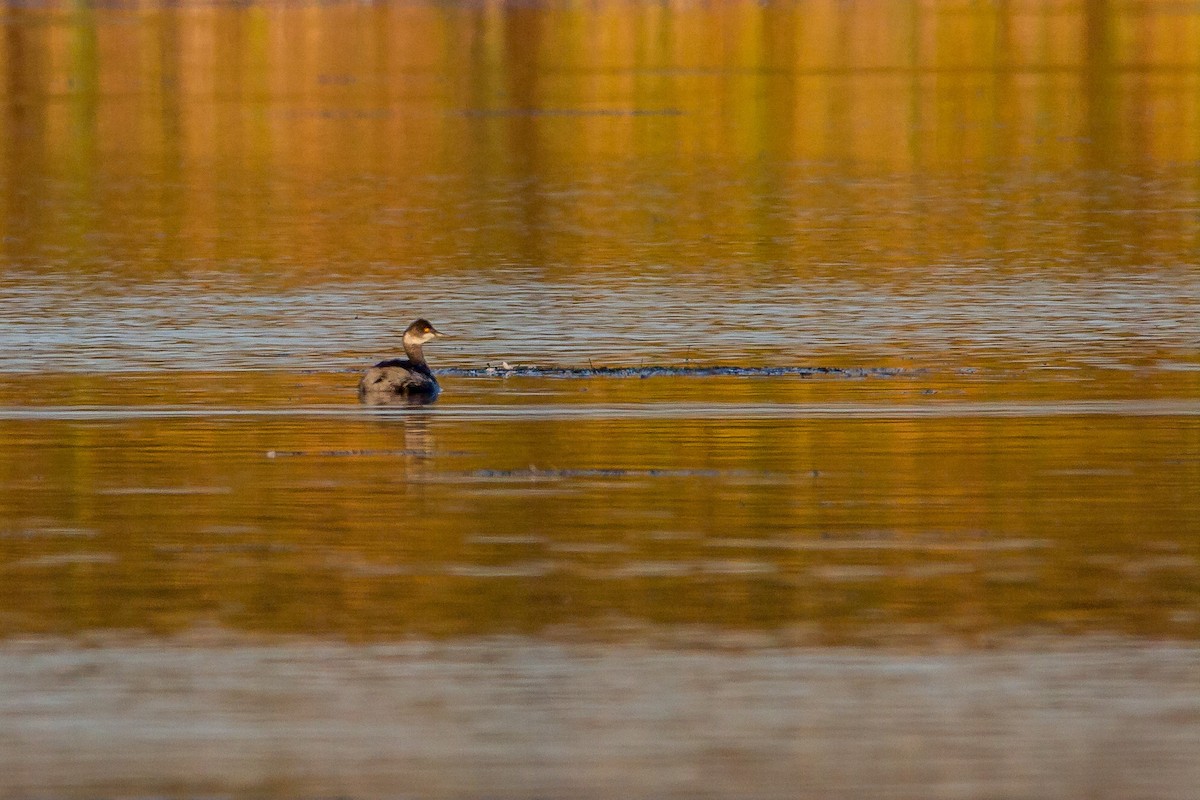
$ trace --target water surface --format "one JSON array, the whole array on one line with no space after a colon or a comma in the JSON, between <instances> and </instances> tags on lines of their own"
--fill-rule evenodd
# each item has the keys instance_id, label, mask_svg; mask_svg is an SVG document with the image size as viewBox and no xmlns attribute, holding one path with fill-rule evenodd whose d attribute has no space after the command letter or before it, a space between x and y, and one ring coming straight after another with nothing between
<instances>
[{"instance_id":1,"label":"water surface","mask_svg":"<svg viewBox=\"0 0 1200 800\"><path fill-rule=\"evenodd\" d=\"M502 3L6 5L0 12L0 776L0 796L233 796L793 796L807 775L812 797L1190 797L1197 782L1196 652L1200 612L1200 16L1185 5L1130 3L827 3ZM451 335L427 350L446 390L434 406L364 408L354 392L360 370L398 351L399 331L420 315Z\"/></svg>"}]
</instances>

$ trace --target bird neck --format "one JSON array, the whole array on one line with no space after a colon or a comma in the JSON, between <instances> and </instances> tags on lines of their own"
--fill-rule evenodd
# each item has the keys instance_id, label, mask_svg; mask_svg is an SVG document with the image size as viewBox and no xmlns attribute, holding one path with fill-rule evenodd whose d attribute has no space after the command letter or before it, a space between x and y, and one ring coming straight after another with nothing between
<instances>
[{"instance_id":1,"label":"bird neck","mask_svg":"<svg viewBox=\"0 0 1200 800\"><path fill-rule=\"evenodd\" d=\"M413 364L420 365L426 365L422 344L405 340L403 344L404 350L409 359Z\"/></svg>"}]
</instances>

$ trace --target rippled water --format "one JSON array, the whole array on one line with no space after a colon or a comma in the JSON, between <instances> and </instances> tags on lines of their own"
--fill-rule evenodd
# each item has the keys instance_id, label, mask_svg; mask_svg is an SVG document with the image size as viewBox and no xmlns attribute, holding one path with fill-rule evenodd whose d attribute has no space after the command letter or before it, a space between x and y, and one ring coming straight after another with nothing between
<instances>
[{"instance_id":1,"label":"rippled water","mask_svg":"<svg viewBox=\"0 0 1200 800\"><path fill-rule=\"evenodd\" d=\"M1144 262L1124 269L1082 258L1075 268L995 255L976 265L912 263L913 275L874 272L869 250L855 262L829 266L789 262L674 273L671 265L578 265L592 276L569 278L484 263L462 270L439 271L417 262L364 268L374 277L349 276L333 281L264 268L186 278L152 276L144 283L127 276L14 270L0 278L4 325L0 329L0 371L33 371L53 362L56 371L191 369L351 369L397 351L399 334L413 317L425 315L454 337L435 348L434 364L468 369L500 361L565 367L704 364L867 367L900 362L922 366L969 366L995 360L1015 367L1042 362L1109 364L1156 355L1195 366L1200 334L1200 273L1193 264ZM1190 232L1177 259L1190 256L1198 234ZM1200 216L1192 191L1192 217Z\"/></svg>"},{"instance_id":2,"label":"rippled water","mask_svg":"<svg viewBox=\"0 0 1200 800\"><path fill-rule=\"evenodd\" d=\"M4 6L0 19L0 795L17 797L193 795L397 797L1191 797L1198 780L1197 642L1200 627L1200 28L1191 9L1155 4L544 4L335 3ZM419 315L450 335L427 348L445 392L433 406L364 407L354 391L362 368L399 352L399 332Z\"/></svg>"}]
</instances>

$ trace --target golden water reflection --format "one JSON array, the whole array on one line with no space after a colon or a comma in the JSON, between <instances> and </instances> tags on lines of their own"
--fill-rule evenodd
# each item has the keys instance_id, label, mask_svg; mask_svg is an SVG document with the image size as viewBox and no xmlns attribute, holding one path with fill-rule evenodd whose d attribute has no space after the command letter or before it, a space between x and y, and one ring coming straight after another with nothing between
<instances>
[{"instance_id":1,"label":"golden water reflection","mask_svg":"<svg viewBox=\"0 0 1200 800\"><path fill-rule=\"evenodd\" d=\"M1191 639L1200 634L1200 499L1200 418L1193 398L1150 409L1115 396L1107 406L1008 398L989 403L988 380L973 376L884 378L878 390L845 378L456 379L436 406L408 411L363 411L353 404L353 375L314 375L297 392L315 403L270 414L271 404L103 408L88 404L7 407L0 429L4 446L0 542L5 634L124 628L168 633L211 624L255 632L329 634L355 639L523 632L609 637L632 627L701 626L805 642L981 641L1034 632L1107 633ZM687 395L696 382L722 387L720 398ZM285 376L258 376L267 387L296 381Z\"/></svg>"},{"instance_id":2,"label":"golden water reflection","mask_svg":"<svg viewBox=\"0 0 1200 800\"><path fill-rule=\"evenodd\" d=\"M596 636L631 625L706 625L805 641L878 641L907 634L975 640L1035 629L1194 638L1200 630L1197 549L1200 172L1200 14L1174 4L1131 2L819 3L328 3L9 6L0 15L0 635L118 628L176 631L210 622L247 631L335 634L351 638L568 630ZM354 371L396 351L396 331L420 315L456 336L430 357L448 389L433 408L375 414L353 403ZM846 368L817 377L485 378L472 371L503 362L567 367L713 365Z\"/></svg>"},{"instance_id":3,"label":"golden water reflection","mask_svg":"<svg viewBox=\"0 0 1200 800\"><path fill-rule=\"evenodd\" d=\"M1131 2L969 4L895 2L854 4L825 0L806 3L637 4L206 4L7 8L0 49L0 94L7 99L0 140L7 204L0 221L7 261L35 267L50 259L81 270L110 269L141 275L197 269L210 260L293 271L359 274L383 263L461 269L484 264L528 264L567 273L581 262L619 266L673 258L722 270L755 263L869 262L873 269L992 254L1043 267L1051 254L1122 265L1194 248L1200 234L1195 202L1200 144L1200 23L1177 5Z\"/></svg>"}]
</instances>

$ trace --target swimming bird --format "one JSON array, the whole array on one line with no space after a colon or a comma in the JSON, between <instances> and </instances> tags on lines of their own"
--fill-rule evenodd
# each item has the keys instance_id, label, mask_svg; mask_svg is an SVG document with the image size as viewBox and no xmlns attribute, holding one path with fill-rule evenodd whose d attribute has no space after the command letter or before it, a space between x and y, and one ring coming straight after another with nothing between
<instances>
[{"instance_id":1,"label":"swimming bird","mask_svg":"<svg viewBox=\"0 0 1200 800\"><path fill-rule=\"evenodd\" d=\"M435 398L440 391L440 387L423 354L423 344L443 335L423 317L413 322L404 332L402 340L407 359L393 359L382 361L366 371L359 382L359 397L365 402L379 402L398 397L408 399L429 401Z\"/></svg>"}]
</instances>

